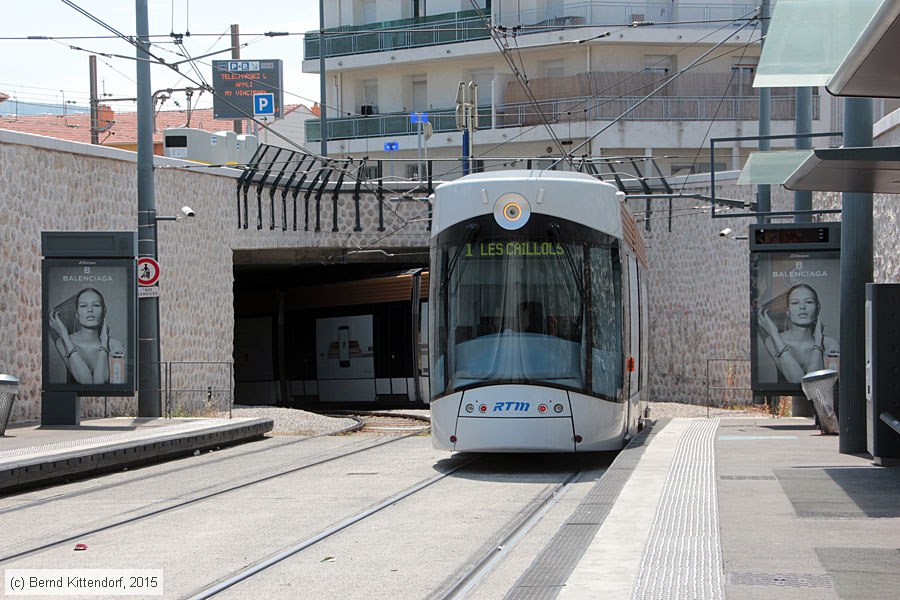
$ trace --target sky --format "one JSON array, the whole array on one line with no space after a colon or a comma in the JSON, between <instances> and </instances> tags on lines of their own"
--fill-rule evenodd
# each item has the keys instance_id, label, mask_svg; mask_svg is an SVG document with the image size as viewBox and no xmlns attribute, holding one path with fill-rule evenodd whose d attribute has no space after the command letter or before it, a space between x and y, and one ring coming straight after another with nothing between
<instances>
[{"instance_id":1,"label":"sky","mask_svg":"<svg viewBox=\"0 0 900 600\"><path fill-rule=\"evenodd\" d=\"M135 48L61 0L0 0L0 91L24 102L89 106L89 54L97 54L98 92L117 111L134 111L137 105L132 101L111 101L115 98L133 98L136 94ZM282 59L285 104L311 104L319 100L319 80L316 74L302 75L303 33L319 27L318 0L147 0L151 40L155 45L150 52L172 63L184 59L169 33L183 34L183 48L191 58L219 50L225 52L199 60L198 68L205 81L211 84L211 60L230 59L230 24L240 25L241 59ZM136 35L135 0L70 0L73 4L125 35ZM151 86L154 91L169 88L195 87L199 77L187 63L179 67L194 83L168 67L157 65L151 66ZM184 94L176 94L161 108L174 110L185 106ZM194 94L194 107L205 108L212 105L211 94ZM54 37L87 36L91 39L32 40L28 36L49 36ZM261 35L269 31L288 32L295 35L271 38ZM103 56L99 53L122 55L126 58Z\"/></svg>"}]
</instances>

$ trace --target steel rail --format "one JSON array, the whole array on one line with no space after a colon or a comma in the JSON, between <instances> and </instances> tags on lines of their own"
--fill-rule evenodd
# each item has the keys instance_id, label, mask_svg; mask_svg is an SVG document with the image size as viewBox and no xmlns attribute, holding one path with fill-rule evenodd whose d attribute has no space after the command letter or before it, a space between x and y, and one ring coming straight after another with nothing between
<instances>
[{"instance_id":1,"label":"steel rail","mask_svg":"<svg viewBox=\"0 0 900 600\"><path fill-rule=\"evenodd\" d=\"M191 600L202 600L213 596L261 572L367 518L394 504L415 494L462 469L481 457L472 457L464 460L458 465L444 472L416 484L386 499L374 506L349 517L314 536L301 541L288 547L283 550L205 588L187 597Z\"/></svg>"},{"instance_id":2,"label":"steel rail","mask_svg":"<svg viewBox=\"0 0 900 600\"><path fill-rule=\"evenodd\" d=\"M443 600L461 600L490 573L543 517L556 503L567 490L570 485L580 479L586 469L582 468L568 476L565 480L557 484L550 490L529 510L523 513L519 519L490 551L475 563L451 586L433 597Z\"/></svg>"},{"instance_id":3,"label":"steel rail","mask_svg":"<svg viewBox=\"0 0 900 600\"><path fill-rule=\"evenodd\" d=\"M62 538L11 554L0 557L0 564L6 563L99 533L108 531L154 517L232 492L240 490L287 475L344 458L386 445L417 436L422 432L417 432L400 436L373 444L348 452L340 453L248 481L154 510L92 529L80 531Z\"/></svg>"}]
</instances>

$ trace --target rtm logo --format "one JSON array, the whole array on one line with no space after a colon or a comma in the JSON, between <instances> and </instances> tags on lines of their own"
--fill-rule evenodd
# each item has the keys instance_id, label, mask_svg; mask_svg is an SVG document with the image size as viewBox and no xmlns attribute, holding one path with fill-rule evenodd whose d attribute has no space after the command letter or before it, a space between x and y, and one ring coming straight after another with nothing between
<instances>
[{"instance_id":1,"label":"rtm logo","mask_svg":"<svg viewBox=\"0 0 900 600\"><path fill-rule=\"evenodd\" d=\"M524 402L496 402L493 408L493 412L528 412L531 403Z\"/></svg>"}]
</instances>

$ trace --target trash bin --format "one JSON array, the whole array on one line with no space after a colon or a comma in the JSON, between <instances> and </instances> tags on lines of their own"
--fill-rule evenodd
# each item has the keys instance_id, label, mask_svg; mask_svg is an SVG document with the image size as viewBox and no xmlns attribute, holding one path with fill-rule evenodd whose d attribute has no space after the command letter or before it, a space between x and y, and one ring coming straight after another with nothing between
<instances>
[{"instance_id":1,"label":"trash bin","mask_svg":"<svg viewBox=\"0 0 900 600\"><path fill-rule=\"evenodd\" d=\"M10 375L0 374L0 436L5 435L5 431L11 414L13 405L17 396L18 392L19 383L18 379Z\"/></svg>"},{"instance_id":2,"label":"trash bin","mask_svg":"<svg viewBox=\"0 0 900 600\"><path fill-rule=\"evenodd\" d=\"M835 399L837 395L838 372L833 370L820 370L809 373L802 378L801 385L804 393L812 404L818 418L819 425L823 433L830 434L839 434L839 426L835 408Z\"/></svg>"}]
</instances>

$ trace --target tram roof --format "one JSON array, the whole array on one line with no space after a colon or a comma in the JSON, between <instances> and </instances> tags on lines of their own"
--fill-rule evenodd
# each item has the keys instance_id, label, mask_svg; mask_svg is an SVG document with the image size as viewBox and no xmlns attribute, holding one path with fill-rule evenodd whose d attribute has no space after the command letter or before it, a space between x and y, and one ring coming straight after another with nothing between
<instances>
[{"instance_id":1,"label":"tram roof","mask_svg":"<svg viewBox=\"0 0 900 600\"><path fill-rule=\"evenodd\" d=\"M432 221L432 236L451 226L473 217L494 213L497 205L506 194L514 193L526 198L532 213L552 215L588 226L618 238L623 237L620 208L621 200L624 196L614 185L600 181L591 175L576 172L541 170L508 170L474 174L437 186Z\"/></svg>"}]
</instances>

